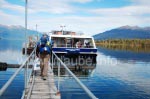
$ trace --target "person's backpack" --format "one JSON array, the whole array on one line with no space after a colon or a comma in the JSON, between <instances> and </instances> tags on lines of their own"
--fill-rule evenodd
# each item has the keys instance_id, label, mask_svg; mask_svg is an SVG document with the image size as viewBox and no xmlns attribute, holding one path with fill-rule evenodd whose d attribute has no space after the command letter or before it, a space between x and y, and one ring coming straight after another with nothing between
<instances>
[{"instance_id":1,"label":"person's backpack","mask_svg":"<svg viewBox=\"0 0 150 99\"><path fill-rule=\"evenodd\" d=\"M50 38L46 37L47 38L41 37L40 42L39 50L41 54L44 53L48 53L48 55L51 51L49 40L49 39Z\"/></svg>"},{"instance_id":2,"label":"person's backpack","mask_svg":"<svg viewBox=\"0 0 150 99\"><path fill-rule=\"evenodd\" d=\"M49 40L48 35L45 39L45 37L41 37L40 42L41 47L42 46L46 46L46 45Z\"/></svg>"}]
</instances>

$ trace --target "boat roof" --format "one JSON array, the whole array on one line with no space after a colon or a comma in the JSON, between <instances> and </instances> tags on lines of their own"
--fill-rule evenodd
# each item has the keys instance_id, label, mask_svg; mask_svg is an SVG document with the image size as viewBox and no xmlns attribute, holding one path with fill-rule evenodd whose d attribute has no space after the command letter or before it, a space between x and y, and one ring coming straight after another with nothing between
<instances>
[{"instance_id":1,"label":"boat roof","mask_svg":"<svg viewBox=\"0 0 150 99\"><path fill-rule=\"evenodd\" d=\"M55 35L51 34L50 37L58 37L71 38L92 38L94 37L82 35Z\"/></svg>"}]
</instances>

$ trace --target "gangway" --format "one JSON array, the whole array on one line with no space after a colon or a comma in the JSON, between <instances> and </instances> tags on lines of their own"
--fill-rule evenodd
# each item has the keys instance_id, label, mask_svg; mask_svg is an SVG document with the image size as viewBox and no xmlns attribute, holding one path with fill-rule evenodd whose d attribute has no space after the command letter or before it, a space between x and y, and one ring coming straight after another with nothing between
<instances>
[{"instance_id":1,"label":"gangway","mask_svg":"<svg viewBox=\"0 0 150 99\"><path fill-rule=\"evenodd\" d=\"M23 99L60 99L60 95L55 85L53 72L52 71L50 66L48 69L48 79L46 80L41 79L40 72L40 70L37 70L33 72L33 76L30 78L29 87L26 91L24 97L23 95Z\"/></svg>"},{"instance_id":2,"label":"gangway","mask_svg":"<svg viewBox=\"0 0 150 99\"><path fill-rule=\"evenodd\" d=\"M48 69L48 76L46 81L41 79L40 74L40 70L34 70L33 68L31 73L28 73L28 66L31 60L34 61L35 61L36 57L36 45L34 49L32 52L22 64L12 76L0 90L0 96L2 95L14 79L24 66L24 71L25 71L24 75L25 79L24 83L25 83L23 94L21 98L22 99L60 99L61 97L60 86L60 81L59 83L60 75L60 69L62 65L66 70L75 80L80 86L87 94L91 99L98 99L81 81L77 78L75 74L74 75L66 65L67 64L63 63L61 59L52 51L52 52L51 56L52 60ZM53 67L55 63L54 62L57 62L58 68L58 83L57 87L56 87L54 79ZM54 56L56 60L54 61ZM36 64L35 62L34 64Z\"/></svg>"}]
</instances>

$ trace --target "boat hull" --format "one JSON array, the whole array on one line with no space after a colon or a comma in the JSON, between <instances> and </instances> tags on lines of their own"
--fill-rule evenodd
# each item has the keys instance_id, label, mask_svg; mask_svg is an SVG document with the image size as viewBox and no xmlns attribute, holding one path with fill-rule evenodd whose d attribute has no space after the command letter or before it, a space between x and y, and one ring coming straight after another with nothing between
<instances>
[{"instance_id":1,"label":"boat hull","mask_svg":"<svg viewBox=\"0 0 150 99\"><path fill-rule=\"evenodd\" d=\"M90 58L92 62L92 63L96 63L97 51L96 47L95 49L93 48L79 48L81 49L77 48L54 48L52 49L53 51L54 52L60 57L68 58L75 59L79 58L77 59L81 58L86 59Z\"/></svg>"}]
</instances>

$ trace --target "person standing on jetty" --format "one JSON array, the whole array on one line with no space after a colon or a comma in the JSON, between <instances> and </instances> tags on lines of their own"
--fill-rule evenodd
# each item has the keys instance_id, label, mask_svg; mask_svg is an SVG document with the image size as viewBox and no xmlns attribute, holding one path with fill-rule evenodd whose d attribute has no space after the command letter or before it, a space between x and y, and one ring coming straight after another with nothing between
<instances>
[{"instance_id":1,"label":"person standing on jetty","mask_svg":"<svg viewBox=\"0 0 150 99\"><path fill-rule=\"evenodd\" d=\"M46 80L48 69L49 62L50 58L51 51L51 47L49 39L49 36L47 34L43 34L41 38L40 39L40 40L37 45L37 51L36 49L37 55L40 59L40 66L41 72L40 76L41 76L43 80Z\"/></svg>"}]
</instances>

